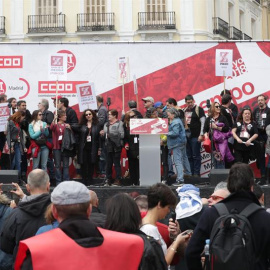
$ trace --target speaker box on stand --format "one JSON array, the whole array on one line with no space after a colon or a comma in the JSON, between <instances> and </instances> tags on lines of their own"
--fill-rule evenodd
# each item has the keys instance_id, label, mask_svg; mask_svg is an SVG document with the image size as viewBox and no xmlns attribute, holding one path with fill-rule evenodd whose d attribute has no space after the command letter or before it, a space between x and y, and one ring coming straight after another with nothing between
<instances>
[{"instance_id":1,"label":"speaker box on stand","mask_svg":"<svg viewBox=\"0 0 270 270\"><path fill-rule=\"evenodd\" d=\"M13 183L18 183L18 170L0 170L0 183L4 183L5 184L15 182Z\"/></svg>"},{"instance_id":2,"label":"speaker box on stand","mask_svg":"<svg viewBox=\"0 0 270 270\"><path fill-rule=\"evenodd\" d=\"M209 179L210 177L210 185L212 186L216 186L219 182L223 181L227 181L227 180L229 173L229 169L212 169L210 172Z\"/></svg>"}]
</instances>

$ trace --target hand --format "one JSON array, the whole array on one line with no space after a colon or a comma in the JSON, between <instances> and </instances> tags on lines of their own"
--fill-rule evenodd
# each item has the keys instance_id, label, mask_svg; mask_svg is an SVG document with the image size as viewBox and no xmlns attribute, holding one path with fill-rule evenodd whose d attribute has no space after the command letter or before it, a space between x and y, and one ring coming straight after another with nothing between
<instances>
[{"instance_id":1,"label":"hand","mask_svg":"<svg viewBox=\"0 0 270 270\"><path fill-rule=\"evenodd\" d=\"M204 138L203 135L200 135L198 138L198 142L202 142Z\"/></svg>"},{"instance_id":2,"label":"hand","mask_svg":"<svg viewBox=\"0 0 270 270\"><path fill-rule=\"evenodd\" d=\"M239 138L237 138L237 142L240 144L244 142Z\"/></svg>"},{"instance_id":3,"label":"hand","mask_svg":"<svg viewBox=\"0 0 270 270\"><path fill-rule=\"evenodd\" d=\"M3 193L2 188L3 183L0 183L0 194L2 194Z\"/></svg>"},{"instance_id":4,"label":"hand","mask_svg":"<svg viewBox=\"0 0 270 270\"><path fill-rule=\"evenodd\" d=\"M69 129L71 129L71 128L69 124L66 124L65 127Z\"/></svg>"},{"instance_id":5,"label":"hand","mask_svg":"<svg viewBox=\"0 0 270 270\"><path fill-rule=\"evenodd\" d=\"M218 126L214 123L212 123L212 129L218 129Z\"/></svg>"},{"instance_id":6,"label":"hand","mask_svg":"<svg viewBox=\"0 0 270 270\"><path fill-rule=\"evenodd\" d=\"M170 236L175 237L181 232L180 229L179 223L178 223L176 219L174 223L172 218L169 219L168 229Z\"/></svg>"},{"instance_id":7,"label":"hand","mask_svg":"<svg viewBox=\"0 0 270 270\"><path fill-rule=\"evenodd\" d=\"M24 149L25 154L28 150L27 148L24 148Z\"/></svg>"},{"instance_id":8,"label":"hand","mask_svg":"<svg viewBox=\"0 0 270 270\"><path fill-rule=\"evenodd\" d=\"M184 232L180 234L176 237L175 242L177 243L177 247L178 246L185 243L186 242L190 239L191 235L187 234L183 234L186 232Z\"/></svg>"},{"instance_id":9,"label":"hand","mask_svg":"<svg viewBox=\"0 0 270 270\"><path fill-rule=\"evenodd\" d=\"M100 133L101 136L104 136L104 130L101 130Z\"/></svg>"},{"instance_id":10,"label":"hand","mask_svg":"<svg viewBox=\"0 0 270 270\"><path fill-rule=\"evenodd\" d=\"M13 209L17 207L17 206L14 200L11 200L10 204L10 208L14 208Z\"/></svg>"},{"instance_id":11,"label":"hand","mask_svg":"<svg viewBox=\"0 0 270 270\"><path fill-rule=\"evenodd\" d=\"M15 148L11 147L11 151L9 152L14 153L14 149Z\"/></svg>"},{"instance_id":12,"label":"hand","mask_svg":"<svg viewBox=\"0 0 270 270\"><path fill-rule=\"evenodd\" d=\"M251 142L250 140L246 141L245 144L246 146L250 146Z\"/></svg>"},{"instance_id":13,"label":"hand","mask_svg":"<svg viewBox=\"0 0 270 270\"><path fill-rule=\"evenodd\" d=\"M160 145L163 146L164 144L164 143L161 139L160 141Z\"/></svg>"},{"instance_id":14,"label":"hand","mask_svg":"<svg viewBox=\"0 0 270 270\"><path fill-rule=\"evenodd\" d=\"M99 149L98 152L98 156L102 155L101 154L101 149Z\"/></svg>"},{"instance_id":15,"label":"hand","mask_svg":"<svg viewBox=\"0 0 270 270\"><path fill-rule=\"evenodd\" d=\"M11 190L10 192L15 194L19 197L20 197L21 200L25 195L21 188L20 187L17 183L13 183L12 181L12 185L17 189L15 190Z\"/></svg>"}]
</instances>

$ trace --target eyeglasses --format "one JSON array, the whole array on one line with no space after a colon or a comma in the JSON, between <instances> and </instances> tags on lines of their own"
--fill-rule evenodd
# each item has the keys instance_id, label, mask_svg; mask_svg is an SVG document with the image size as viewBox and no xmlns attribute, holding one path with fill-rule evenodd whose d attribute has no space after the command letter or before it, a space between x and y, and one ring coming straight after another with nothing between
<instances>
[{"instance_id":1,"label":"eyeglasses","mask_svg":"<svg viewBox=\"0 0 270 270\"><path fill-rule=\"evenodd\" d=\"M214 107L216 108L220 108L220 106L218 105L216 106Z\"/></svg>"},{"instance_id":2,"label":"eyeglasses","mask_svg":"<svg viewBox=\"0 0 270 270\"><path fill-rule=\"evenodd\" d=\"M219 199L222 200L225 198L220 196L215 195L211 195L210 198L214 200L214 201Z\"/></svg>"},{"instance_id":3,"label":"eyeglasses","mask_svg":"<svg viewBox=\"0 0 270 270\"><path fill-rule=\"evenodd\" d=\"M131 115L130 118L132 118L136 117L136 115Z\"/></svg>"},{"instance_id":4,"label":"eyeglasses","mask_svg":"<svg viewBox=\"0 0 270 270\"><path fill-rule=\"evenodd\" d=\"M85 114L85 116L91 116L93 114Z\"/></svg>"}]
</instances>

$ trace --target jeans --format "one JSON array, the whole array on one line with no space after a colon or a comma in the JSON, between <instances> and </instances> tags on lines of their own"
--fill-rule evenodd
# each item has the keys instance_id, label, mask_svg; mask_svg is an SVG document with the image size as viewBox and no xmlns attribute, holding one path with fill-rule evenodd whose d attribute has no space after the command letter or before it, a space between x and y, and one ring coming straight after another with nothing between
<instances>
[{"instance_id":1,"label":"jeans","mask_svg":"<svg viewBox=\"0 0 270 270\"><path fill-rule=\"evenodd\" d=\"M55 169L55 173L56 185L58 185L63 179L63 181L70 180L69 171L69 157L64 156L63 157L60 149L53 150L54 157ZM62 176L61 164L61 160L63 163L63 174Z\"/></svg>"},{"instance_id":2,"label":"jeans","mask_svg":"<svg viewBox=\"0 0 270 270\"><path fill-rule=\"evenodd\" d=\"M225 169L225 165L224 161L220 161L216 160L213 156L213 165L215 169Z\"/></svg>"},{"instance_id":3,"label":"jeans","mask_svg":"<svg viewBox=\"0 0 270 270\"><path fill-rule=\"evenodd\" d=\"M22 155L20 147L20 143L16 142L14 145L14 156L12 162L11 168L14 169L18 170L18 174L20 180L21 177L21 157Z\"/></svg>"},{"instance_id":4,"label":"jeans","mask_svg":"<svg viewBox=\"0 0 270 270\"><path fill-rule=\"evenodd\" d=\"M106 171L106 175L107 179L111 179L112 177L112 169L113 163L116 173L116 179L120 180L121 178L121 167L120 162L121 152L107 152L107 156Z\"/></svg>"},{"instance_id":5,"label":"jeans","mask_svg":"<svg viewBox=\"0 0 270 270\"><path fill-rule=\"evenodd\" d=\"M190 175L191 175L189 162L187 157L186 150L186 146L184 145L177 147L171 149L173 153L173 158L175 165L177 173L177 177L176 181L179 182L184 182L184 177L183 166L185 169L185 174Z\"/></svg>"},{"instance_id":6,"label":"jeans","mask_svg":"<svg viewBox=\"0 0 270 270\"><path fill-rule=\"evenodd\" d=\"M198 142L198 138L188 138L186 147L187 149L187 154L189 161L191 169L192 175L200 175L201 163L201 153L200 155L201 142Z\"/></svg>"},{"instance_id":7,"label":"jeans","mask_svg":"<svg viewBox=\"0 0 270 270\"><path fill-rule=\"evenodd\" d=\"M105 146L103 142L102 147L102 148L99 160L99 168L100 174L105 174L106 172L106 161L107 151Z\"/></svg>"},{"instance_id":8,"label":"jeans","mask_svg":"<svg viewBox=\"0 0 270 270\"><path fill-rule=\"evenodd\" d=\"M44 147L45 146L41 147L40 148L39 152L36 158L33 158L33 170L39 168L39 164L41 161L41 168L42 170L47 171L47 162L48 160L49 150L46 146ZM32 151L32 156L34 153L36 148L33 148Z\"/></svg>"}]
</instances>

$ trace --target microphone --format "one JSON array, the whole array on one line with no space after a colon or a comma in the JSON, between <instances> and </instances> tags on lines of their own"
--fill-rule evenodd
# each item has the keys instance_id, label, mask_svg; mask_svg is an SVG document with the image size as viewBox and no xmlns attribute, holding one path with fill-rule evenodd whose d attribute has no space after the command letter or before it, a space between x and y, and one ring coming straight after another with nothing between
<instances>
[{"instance_id":1,"label":"microphone","mask_svg":"<svg viewBox=\"0 0 270 270\"><path fill-rule=\"evenodd\" d=\"M206 107L209 108L211 107L211 104L209 99L207 99L206 103Z\"/></svg>"},{"instance_id":2,"label":"microphone","mask_svg":"<svg viewBox=\"0 0 270 270\"><path fill-rule=\"evenodd\" d=\"M111 98L109 96L107 99L107 106L110 106L111 104Z\"/></svg>"}]
</instances>

